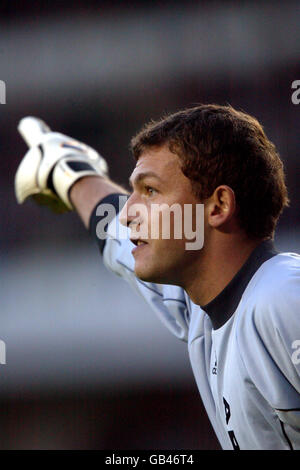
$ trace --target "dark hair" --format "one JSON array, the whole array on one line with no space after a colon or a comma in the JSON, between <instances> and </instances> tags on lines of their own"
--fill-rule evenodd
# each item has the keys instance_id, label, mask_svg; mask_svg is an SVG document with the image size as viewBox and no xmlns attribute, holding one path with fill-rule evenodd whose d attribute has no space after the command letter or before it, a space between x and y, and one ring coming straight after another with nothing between
<instances>
[{"instance_id":1,"label":"dark hair","mask_svg":"<svg viewBox=\"0 0 300 470\"><path fill-rule=\"evenodd\" d=\"M170 151L179 156L183 174L191 180L193 193L203 202L211 196L216 188L220 185L225 184L232 188L235 194L238 211L238 218L240 225L251 238L268 238L273 237L275 227L278 219L284 207L289 203L282 162L274 145L266 136L262 127L255 118L230 106L223 106L212 104L207 104L180 111L147 124L143 128L131 141L131 149L136 160L146 148L167 144Z\"/></svg>"}]
</instances>

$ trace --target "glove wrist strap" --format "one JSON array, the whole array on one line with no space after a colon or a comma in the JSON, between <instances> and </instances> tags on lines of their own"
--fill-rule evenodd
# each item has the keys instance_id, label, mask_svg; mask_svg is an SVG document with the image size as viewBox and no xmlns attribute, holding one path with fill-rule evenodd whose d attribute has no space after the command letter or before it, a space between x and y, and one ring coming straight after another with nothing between
<instances>
[{"instance_id":1,"label":"glove wrist strap","mask_svg":"<svg viewBox=\"0 0 300 470\"><path fill-rule=\"evenodd\" d=\"M70 156L66 158L59 161L55 167L52 173L52 184L55 192L63 201L69 209L74 209L71 203L69 196L70 191L73 185L80 179L87 176L103 176L100 172L95 169L90 163L84 160L79 160L78 157L75 159Z\"/></svg>"}]
</instances>

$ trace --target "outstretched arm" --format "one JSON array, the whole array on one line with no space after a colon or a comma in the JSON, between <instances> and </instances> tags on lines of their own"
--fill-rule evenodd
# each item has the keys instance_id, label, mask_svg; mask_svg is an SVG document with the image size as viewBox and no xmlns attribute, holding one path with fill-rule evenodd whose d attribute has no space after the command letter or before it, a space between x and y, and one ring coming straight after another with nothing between
<instances>
[{"instance_id":1,"label":"outstretched arm","mask_svg":"<svg viewBox=\"0 0 300 470\"><path fill-rule=\"evenodd\" d=\"M103 255L103 260L106 267L124 279L151 305L165 325L171 330L174 335L186 341L188 333L188 314L184 291L180 287L153 284L142 281L135 276L133 258L131 252L133 246L127 232L125 237L121 237L119 230L113 231L113 225L120 227L119 218L116 214L120 208L119 196L128 194L126 190L109 179L107 172L107 164L101 155L90 147L68 136L51 131L46 124L36 118L29 117L22 120L19 126L19 130L30 148L21 162L17 171L15 181L16 196L19 203L23 203L28 197L32 197L38 202L48 206L58 212L75 209L85 226L96 240ZM98 236L97 226L102 216L97 214L97 210L101 203L106 204L108 199L115 210L111 225L105 221L103 237Z\"/></svg>"}]
</instances>

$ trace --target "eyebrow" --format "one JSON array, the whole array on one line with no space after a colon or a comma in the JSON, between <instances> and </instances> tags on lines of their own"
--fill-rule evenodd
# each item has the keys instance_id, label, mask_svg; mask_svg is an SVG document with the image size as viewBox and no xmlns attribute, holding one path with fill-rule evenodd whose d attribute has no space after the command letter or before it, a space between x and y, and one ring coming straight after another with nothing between
<instances>
[{"instance_id":1,"label":"eyebrow","mask_svg":"<svg viewBox=\"0 0 300 470\"><path fill-rule=\"evenodd\" d=\"M149 172L142 172L137 175L136 178L132 179L130 176L129 181L129 183L132 188L134 183L135 184L137 185L141 183L141 181L147 177L153 177L157 179L157 180L161 182L162 181L160 177L155 173L151 171L147 171Z\"/></svg>"}]
</instances>

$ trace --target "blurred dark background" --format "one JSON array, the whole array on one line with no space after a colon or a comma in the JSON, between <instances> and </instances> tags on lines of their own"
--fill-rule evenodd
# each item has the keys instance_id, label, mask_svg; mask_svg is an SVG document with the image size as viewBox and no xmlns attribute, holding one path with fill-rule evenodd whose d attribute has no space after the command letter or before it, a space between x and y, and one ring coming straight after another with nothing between
<instances>
[{"instance_id":1,"label":"blurred dark background","mask_svg":"<svg viewBox=\"0 0 300 470\"><path fill-rule=\"evenodd\" d=\"M54 129L83 141L96 148L108 160L111 178L125 185L134 166L128 148L130 139L147 120L199 103L230 104L255 116L261 121L267 134L277 146L285 165L291 204L280 219L276 239L277 247L288 251L300 251L299 132L300 105L292 104L292 82L300 78L300 53L299 2L143 1L86 1L72 2L0 2L0 79L6 83L6 105L0 105L1 191L1 298L0 339L6 343L6 365L0 365L0 449L219 449L207 419L192 375L185 344L173 338L141 299L137 298L124 283L105 270L95 247L75 214L55 215L28 202L18 207L14 194L14 174L26 148L16 129L19 120L25 115L35 115L43 119Z\"/></svg>"}]
</instances>

